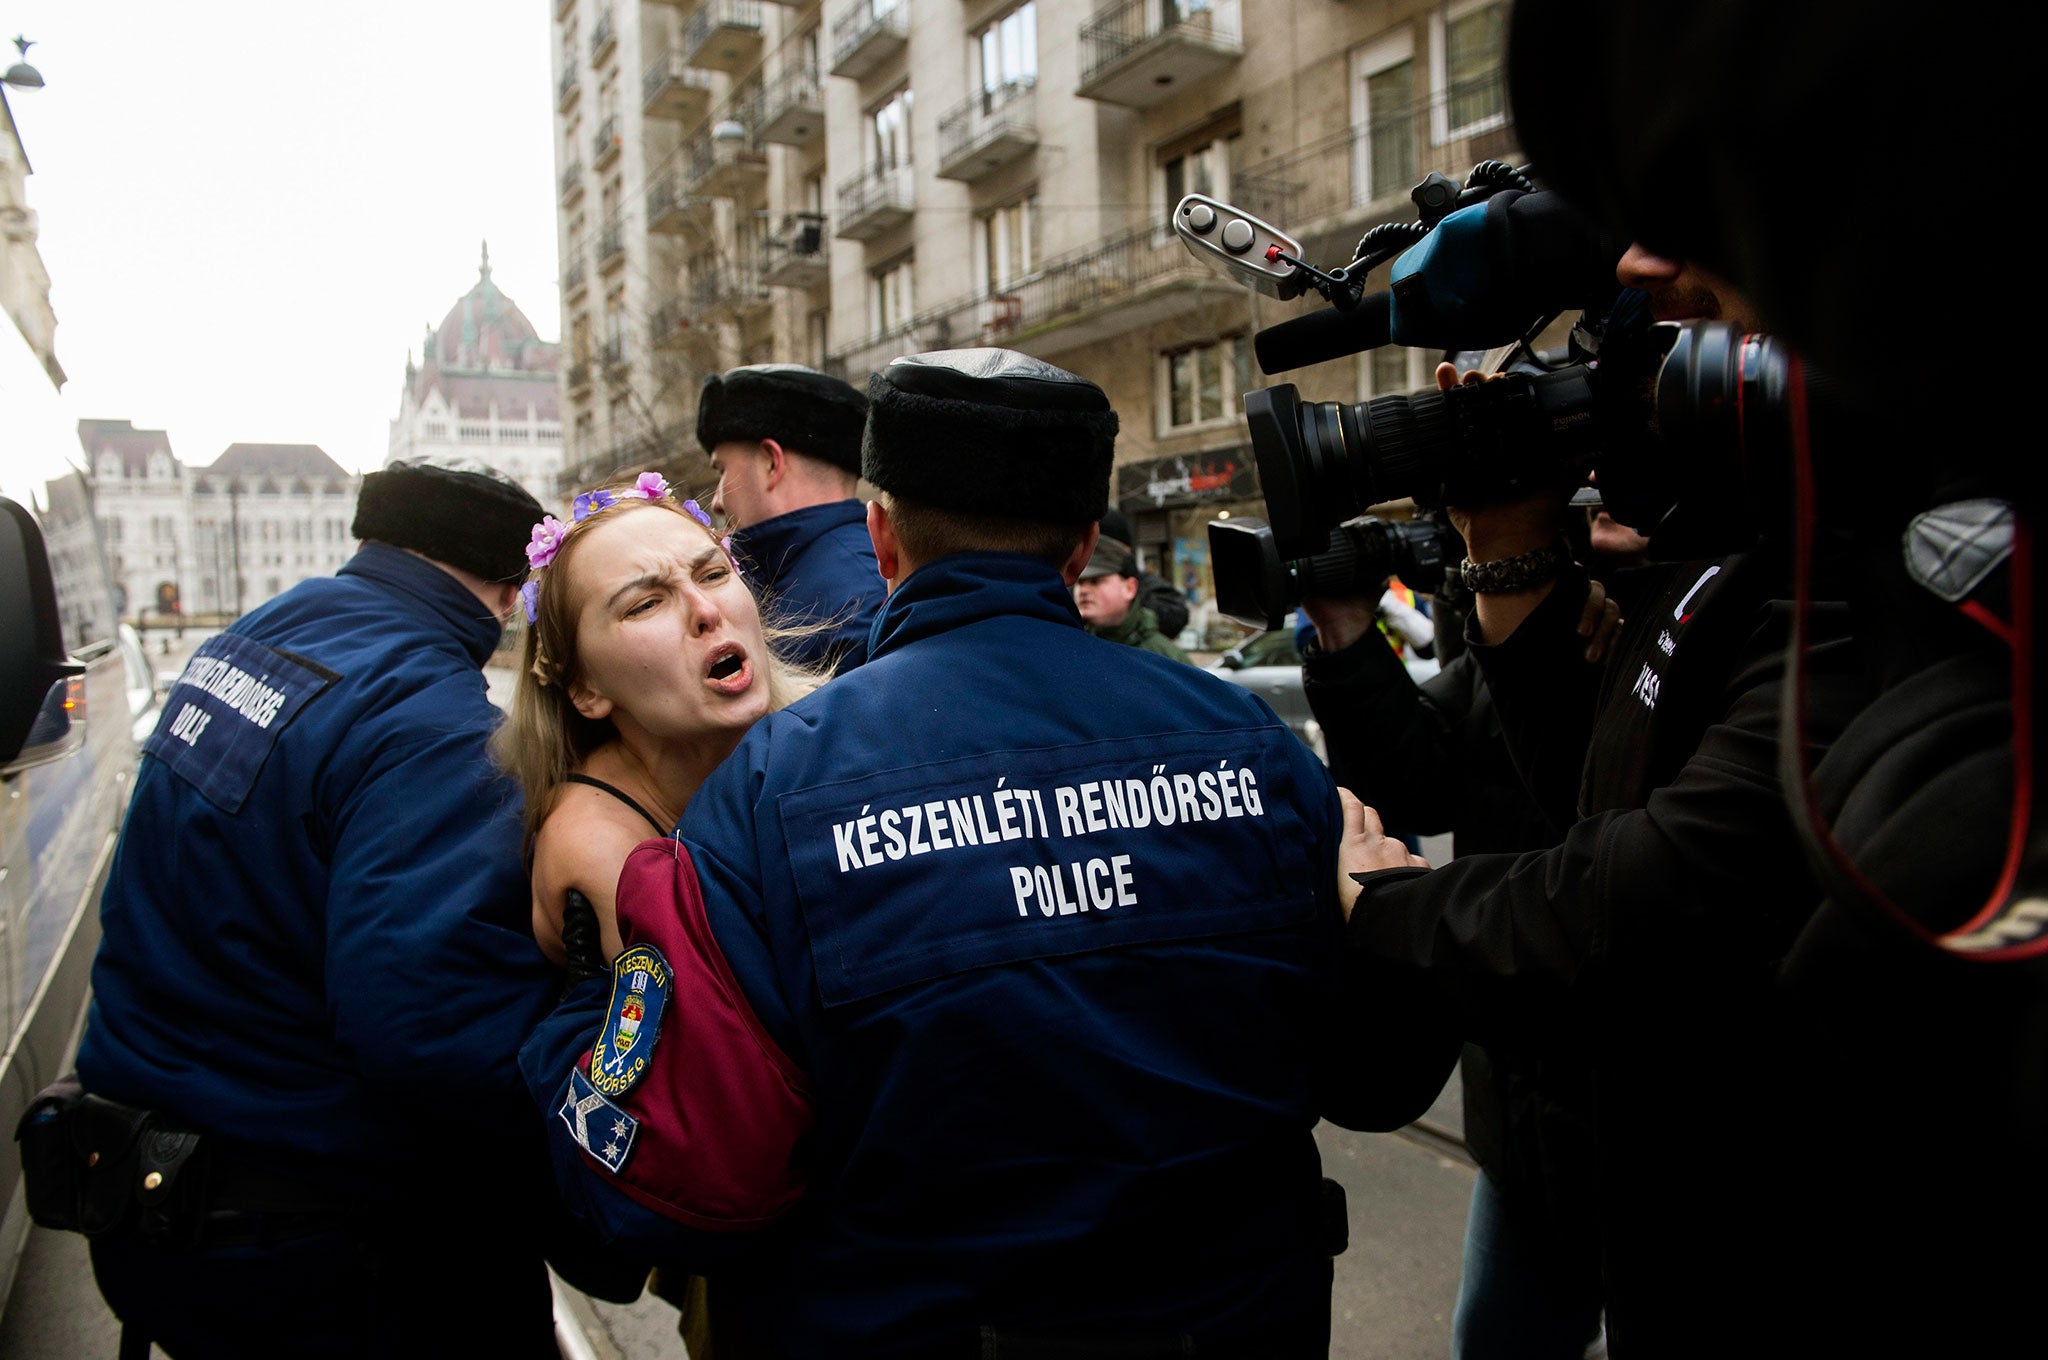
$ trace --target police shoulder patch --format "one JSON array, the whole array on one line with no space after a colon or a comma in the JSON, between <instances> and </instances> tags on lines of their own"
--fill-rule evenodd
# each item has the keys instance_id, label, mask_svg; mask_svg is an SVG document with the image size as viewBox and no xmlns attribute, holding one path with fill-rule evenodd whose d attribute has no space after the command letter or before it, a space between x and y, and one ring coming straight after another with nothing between
<instances>
[{"instance_id":1,"label":"police shoulder patch","mask_svg":"<svg viewBox=\"0 0 2048 1360\"><path fill-rule=\"evenodd\" d=\"M604 1024L591 1054L590 1080L597 1091L610 1098L619 1098L632 1089L647 1072L649 1059L674 985L672 970L660 952L649 945L637 944L620 953L614 965L614 984Z\"/></svg>"},{"instance_id":2,"label":"police shoulder patch","mask_svg":"<svg viewBox=\"0 0 2048 1360\"><path fill-rule=\"evenodd\" d=\"M569 1087L558 1115L568 1127L574 1140L585 1152L615 1174L622 1169L631 1150L638 1130L638 1122L599 1093L579 1068L571 1071Z\"/></svg>"}]
</instances>

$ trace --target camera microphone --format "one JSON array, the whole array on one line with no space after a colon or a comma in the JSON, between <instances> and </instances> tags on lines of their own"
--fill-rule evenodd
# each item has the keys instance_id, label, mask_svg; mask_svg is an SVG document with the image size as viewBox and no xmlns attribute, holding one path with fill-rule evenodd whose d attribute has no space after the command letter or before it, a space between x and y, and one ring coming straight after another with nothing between
<instances>
[{"instance_id":1,"label":"camera microphone","mask_svg":"<svg viewBox=\"0 0 2048 1360\"><path fill-rule=\"evenodd\" d=\"M1270 375L1340 358L1387 344L1390 339L1390 294L1378 293L1365 296L1349 313L1328 308L1262 329L1254 336L1254 352L1262 373Z\"/></svg>"}]
</instances>

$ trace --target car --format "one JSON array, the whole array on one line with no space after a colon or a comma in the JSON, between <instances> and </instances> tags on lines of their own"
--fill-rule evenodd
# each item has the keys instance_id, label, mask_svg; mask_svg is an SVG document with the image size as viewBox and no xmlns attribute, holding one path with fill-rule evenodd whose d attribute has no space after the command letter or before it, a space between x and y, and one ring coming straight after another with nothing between
<instances>
[{"instance_id":1,"label":"car","mask_svg":"<svg viewBox=\"0 0 2048 1360\"><path fill-rule=\"evenodd\" d=\"M1237 646L1221 654L1207 669L1221 679L1256 692L1316 755L1327 763L1328 754L1321 727L1311 712L1303 686L1300 654L1295 644L1295 616L1290 614L1282 627L1253 634Z\"/></svg>"},{"instance_id":2,"label":"car","mask_svg":"<svg viewBox=\"0 0 2048 1360\"><path fill-rule=\"evenodd\" d=\"M1256 633L1223 654L1208 669L1228 681L1252 690L1266 700L1275 712L1327 765L1329 757L1323 731L1311 711L1304 689L1298 638L1302 636L1297 614L1289 613L1281 627ZM1411 651L1402 662L1417 685L1438 673L1439 663L1432 658L1414 655Z\"/></svg>"},{"instance_id":3,"label":"car","mask_svg":"<svg viewBox=\"0 0 2048 1360\"><path fill-rule=\"evenodd\" d=\"M23 506L0 496L0 1007L11 1038L0 1062L0 1129L12 1131L37 1092L68 1070L86 1006L90 967L99 937L98 903L136 772L138 743L154 725L159 704L142 647L132 629L106 627L114 612L103 573L67 561L64 607L40 526ZM0 1160L0 1300L8 1295L30 1223L19 1191L20 1161L11 1155Z\"/></svg>"}]
</instances>

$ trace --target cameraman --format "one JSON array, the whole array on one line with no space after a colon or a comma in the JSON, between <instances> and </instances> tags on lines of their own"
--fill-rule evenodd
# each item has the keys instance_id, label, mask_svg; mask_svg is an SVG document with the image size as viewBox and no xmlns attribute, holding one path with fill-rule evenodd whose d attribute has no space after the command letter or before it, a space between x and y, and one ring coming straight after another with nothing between
<instances>
[{"instance_id":1,"label":"cameraman","mask_svg":"<svg viewBox=\"0 0 2048 1360\"><path fill-rule=\"evenodd\" d=\"M1460 1059L1466 1143L1479 1167L1466 1232L1460 1293L1453 1321L1452 1352L1462 1360L1492 1357L1581 1357L1600 1337L1601 1293L1598 1247L1589 1211L1594 1191L1587 1078L1569 1056L1543 1055L1503 1041L1492 1051L1468 1043ZM1516 773L1477 657L1462 650L1436 675L1418 684L1377 637L1368 602L1322 598L1303 605L1319 627L1304 653L1304 691L1324 733L1337 781L1373 807L1396 836L1453 833L1455 854L1517 853L1553 846L1565 830L1542 815ZM1610 582L1643 565L1646 540L1593 510L1578 551ZM1588 668L1603 659L1619 617L1596 582L1578 624ZM1440 388L1457 380L1447 363L1437 371Z\"/></svg>"},{"instance_id":2,"label":"cameraman","mask_svg":"<svg viewBox=\"0 0 2048 1360\"><path fill-rule=\"evenodd\" d=\"M2029 727L2040 701L2033 551L2043 508L2038 446L2013 434L2038 425L2030 405L1999 401L1999 384L1920 380L1902 335L1952 336L1978 354L2022 353L2038 329L2038 286L2023 269L2001 286L1971 286L1969 265L1995 270L1999 255L1972 251L1977 228L1954 219L1957 196L1919 188L1996 184L2028 158L2035 130L2008 115L2035 62L2031 42L1986 40L1983 26L1913 23L1843 3L1665 6L1525 0L1514 12L1510 77L1524 142L1556 184L1616 229L1723 269L1754 295L1771 323L1837 383L1833 396L1869 437L1840 441L1819 425L1778 464L1743 468L1751 480L1774 472L1792 484L1802 566L1833 538L1857 564L1847 591L1874 696L1822 756L1811 751L1812 706L1795 704L1785 754L1793 797L1787 810L1822 876L1813 914L1777 979L1808 1078L1782 1118L1810 1157L1796 1195L1768 1227L1803 1326L1837 1354L2037 1354L2041 1327L2031 1316L2048 1263L2040 1233L2048 1191L2048 921L2040 911L2048 843L2025 798L2042 745ZM1966 269L1900 275L1898 248L1903 242L1938 249ZM1902 190L1901 167L1924 167L1920 183ZM1686 52L1683 72L1661 57Z\"/></svg>"}]
</instances>

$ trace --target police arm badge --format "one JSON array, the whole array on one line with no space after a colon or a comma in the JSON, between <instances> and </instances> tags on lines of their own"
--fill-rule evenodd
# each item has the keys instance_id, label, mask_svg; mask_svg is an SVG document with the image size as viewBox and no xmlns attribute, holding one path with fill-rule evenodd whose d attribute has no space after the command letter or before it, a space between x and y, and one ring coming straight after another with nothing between
<instances>
[{"instance_id":1,"label":"police arm badge","mask_svg":"<svg viewBox=\"0 0 2048 1360\"><path fill-rule=\"evenodd\" d=\"M614 983L602 1028L590 1055L590 1082L597 1092L615 1101L630 1091L645 1075L674 986L674 976L663 954L648 944L637 944L620 953L614 965Z\"/></svg>"}]
</instances>

